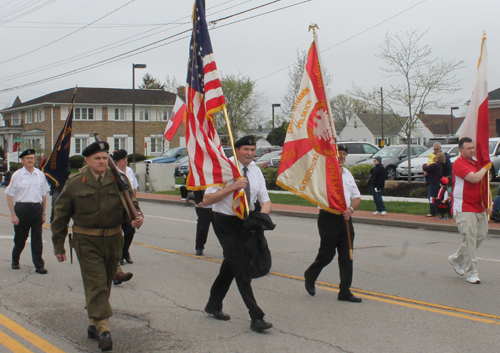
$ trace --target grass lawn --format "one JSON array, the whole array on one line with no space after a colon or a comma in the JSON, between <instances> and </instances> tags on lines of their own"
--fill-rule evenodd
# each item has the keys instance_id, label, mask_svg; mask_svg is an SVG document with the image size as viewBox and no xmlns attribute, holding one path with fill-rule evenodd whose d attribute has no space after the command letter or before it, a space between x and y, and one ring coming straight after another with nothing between
<instances>
[{"instance_id":1,"label":"grass lawn","mask_svg":"<svg viewBox=\"0 0 500 353\"><path fill-rule=\"evenodd\" d=\"M429 205L424 203L390 201L392 202L385 202L386 208L388 213L414 214L419 215L425 215L429 213ZM298 196L291 194L274 194L270 193L271 203L304 206L313 206L310 202ZM375 206L373 200L362 200L360 205L359 210L370 211L375 211ZM157 194L176 195L180 195L180 191L178 190L171 191L153 192Z\"/></svg>"}]
</instances>

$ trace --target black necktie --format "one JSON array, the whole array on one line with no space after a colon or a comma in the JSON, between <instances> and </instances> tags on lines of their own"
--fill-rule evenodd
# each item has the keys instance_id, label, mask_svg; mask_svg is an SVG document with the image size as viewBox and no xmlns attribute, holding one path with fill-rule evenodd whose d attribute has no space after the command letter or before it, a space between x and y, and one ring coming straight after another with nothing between
<instances>
[{"instance_id":1,"label":"black necktie","mask_svg":"<svg viewBox=\"0 0 500 353\"><path fill-rule=\"evenodd\" d=\"M248 172L248 168L246 167L243 168L244 173L244 177L247 178L247 182L248 182L245 188L245 191L247 199L250 208L251 202L250 183L247 173Z\"/></svg>"}]
</instances>

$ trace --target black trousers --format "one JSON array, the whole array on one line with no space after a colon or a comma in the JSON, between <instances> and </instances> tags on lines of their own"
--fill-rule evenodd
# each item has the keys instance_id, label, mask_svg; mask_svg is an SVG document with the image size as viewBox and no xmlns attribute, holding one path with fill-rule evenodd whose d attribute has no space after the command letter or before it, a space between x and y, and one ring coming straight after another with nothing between
<instances>
[{"instance_id":1,"label":"black trousers","mask_svg":"<svg viewBox=\"0 0 500 353\"><path fill-rule=\"evenodd\" d=\"M130 223L126 222L122 224L122 229L124 238L124 242L122 254L122 255L121 259L130 258L130 254L129 252L130 246L133 240L136 230Z\"/></svg>"},{"instance_id":2,"label":"black trousers","mask_svg":"<svg viewBox=\"0 0 500 353\"><path fill-rule=\"evenodd\" d=\"M196 212L198 217L197 222L196 238L196 242L195 249L201 249L203 250L207 240L210 224L212 222L213 216L212 208L196 207Z\"/></svg>"},{"instance_id":3,"label":"black trousers","mask_svg":"<svg viewBox=\"0 0 500 353\"><path fill-rule=\"evenodd\" d=\"M19 220L19 224L14 226L15 235L14 236L14 247L12 253L12 263L19 263L20 256L25 246L26 241L31 231L31 248L33 264L38 268L43 267L45 263L42 258L43 246L42 242L43 208L41 203L15 203L14 209L15 213Z\"/></svg>"},{"instance_id":4,"label":"black trousers","mask_svg":"<svg viewBox=\"0 0 500 353\"><path fill-rule=\"evenodd\" d=\"M252 320L258 319L262 319L265 315L256 302L251 285L251 280L250 271L248 263L248 253L244 246L250 237L250 233L246 232L243 227L243 221L235 216L228 216L213 212L213 224L214 230L223 248L224 259L220 268L220 271L211 288L209 300L207 305L213 310L222 310L222 302L228 291L234 278L241 296L249 311L250 316Z\"/></svg>"},{"instance_id":5,"label":"black trousers","mask_svg":"<svg viewBox=\"0 0 500 353\"><path fill-rule=\"evenodd\" d=\"M307 282L315 283L323 268L327 266L333 259L338 250L338 261L340 276L340 290L338 296L340 298L346 298L351 296L350 288L352 283L353 269L353 262L350 258L347 228L343 215L337 215L321 210L318 219L318 228L321 241L317 256L315 260L305 272L305 278ZM352 219L348 220L352 243L354 243L354 231L352 223Z\"/></svg>"}]
</instances>

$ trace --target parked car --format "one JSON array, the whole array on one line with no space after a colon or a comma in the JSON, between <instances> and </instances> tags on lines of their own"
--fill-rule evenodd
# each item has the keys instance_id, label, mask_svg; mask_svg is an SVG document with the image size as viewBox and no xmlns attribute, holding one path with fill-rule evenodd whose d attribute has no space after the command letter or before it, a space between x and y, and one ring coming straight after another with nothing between
<instances>
[{"instance_id":1,"label":"parked car","mask_svg":"<svg viewBox=\"0 0 500 353\"><path fill-rule=\"evenodd\" d=\"M264 167L262 168L266 168L268 167L270 162L273 157L280 157L282 152L283 151L277 151L273 152L267 153L258 159L255 163L258 165Z\"/></svg>"},{"instance_id":2,"label":"parked car","mask_svg":"<svg viewBox=\"0 0 500 353\"><path fill-rule=\"evenodd\" d=\"M263 147L259 147L256 149L256 153L254 159L254 161L256 161L265 154L268 149L271 152L277 151L281 151L282 149L282 147L278 146L265 146Z\"/></svg>"},{"instance_id":3,"label":"parked car","mask_svg":"<svg viewBox=\"0 0 500 353\"><path fill-rule=\"evenodd\" d=\"M152 158L145 161L145 163L170 163L174 162L183 157L187 156L187 152L186 147L178 147L167 150L163 155L162 155L158 157Z\"/></svg>"},{"instance_id":4,"label":"parked car","mask_svg":"<svg viewBox=\"0 0 500 353\"><path fill-rule=\"evenodd\" d=\"M408 155L407 151L408 151L407 145L391 145L383 148L369 158L365 160L359 162L356 164L373 164L373 159L378 156L382 158L382 162L386 172L386 179L392 180L396 178L396 169L397 165L407 160ZM415 157L425 151L427 149L425 147L417 145L411 145L410 148L411 153L410 156Z\"/></svg>"},{"instance_id":5,"label":"parked car","mask_svg":"<svg viewBox=\"0 0 500 353\"><path fill-rule=\"evenodd\" d=\"M177 177L182 177L183 175L187 175L189 172L189 157L187 156L180 158L176 161L174 163L174 176ZM185 173L185 169L184 167L181 171L180 167L183 166L185 166L187 163L187 173Z\"/></svg>"},{"instance_id":6,"label":"parked car","mask_svg":"<svg viewBox=\"0 0 500 353\"><path fill-rule=\"evenodd\" d=\"M370 143L361 141L338 141L337 144L346 146L348 150L348 155L345 163L348 167L354 165L359 162L368 158L380 150L378 147Z\"/></svg>"},{"instance_id":7,"label":"parked car","mask_svg":"<svg viewBox=\"0 0 500 353\"><path fill-rule=\"evenodd\" d=\"M178 170L176 169L177 173L178 171L178 176L181 177L184 175L188 175L190 170L189 159L186 157L182 157L184 158L180 158L184 161L178 165ZM227 158L229 158L233 156L232 149L231 147L224 147L223 149L225 154ZM177 161L180 162L180 161L181 160Z\"/></svg>"},{"instance_id":8,"label":"parked car","mask_svg":"<svg viewBox=\"0 0 500 353\"><path fill-rule=\"evenodd\" d=\"M433 146L435 144L434 143L438 142L442 144L458 144L459 140L459 137L455 136L444 136L440 137L435 137L429 138L425 144L425 148L426 146L428 148Z\"/></svg>"},{"instance_id":9,"label":"parked car","mask_svg":"<svg viewBox=\"0 0 500 353\"><path fill-rule=\"evenodd\" d=\"M421 165L428 163L429 154L434 152L433 145L431 147L416 157L411 159L411 171L410 171L412 179L424 177L424 172ZM450 144L446 145L441 145L441 149L443 153L448 153L452 162L454 161L453 157L457 157L459 155L458 146L457 144ZM399 164L396 169L396 179L407 179L408 175L408 165L407 161L406 161Z\"/></svg>"}]
</instances>

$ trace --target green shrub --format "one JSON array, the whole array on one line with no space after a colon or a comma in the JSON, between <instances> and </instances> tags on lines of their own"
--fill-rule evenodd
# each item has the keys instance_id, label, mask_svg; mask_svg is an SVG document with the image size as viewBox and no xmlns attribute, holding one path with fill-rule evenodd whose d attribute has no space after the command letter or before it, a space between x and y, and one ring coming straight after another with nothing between
<instances>
[{"instance_id":1,"label":"green shrub","mask_svg":"<svg viewBox=\"0 0 500 353\"><path fill-rule=\"evenodd\" d=\"M362 185L367 185L367 181L370 175L370 172L373 167L373 165L365 164L358 164L360 165L355 165L348 168L355 180L360 181L358 182Z\"/></svg>"},{"instance_id":2,"label":"green shrub","mask_svg":"<svg viewBox=\"0 0 500 353\"><path fill-rule=\"evenodd\" d=\"M83 167L84 159L84 157L80 155L74 155L69 158L69 162L71 166L72 169L78 169Z\"/></svg>"},{"instance_id":3,"label":"green shrub","mask_svg":"<svg viewBox=\"0 0 500 353\"><path fill-rule=\"evenodd\" d=\"M278 172L279 168L277 167L272 167L264 168L260 167L263 173L264 177L266 181L266 185L267 189L272 190L282 190L282 188L276 185L277 178L278 176Z\"/></svg>"},{"instance_id":4,"label":"green shrub","mask_svg":"<svg viewBox=\"0 0 500 353\"><path fill-rule=\"evenodd\" d=\"M149 158L139 153L136 153L135 156L136 162L144 161L145 160ZM129 164L133 162L133 158L134 154L131 154L127 156L127 159Z\"/></svg>"}]
</instances>

